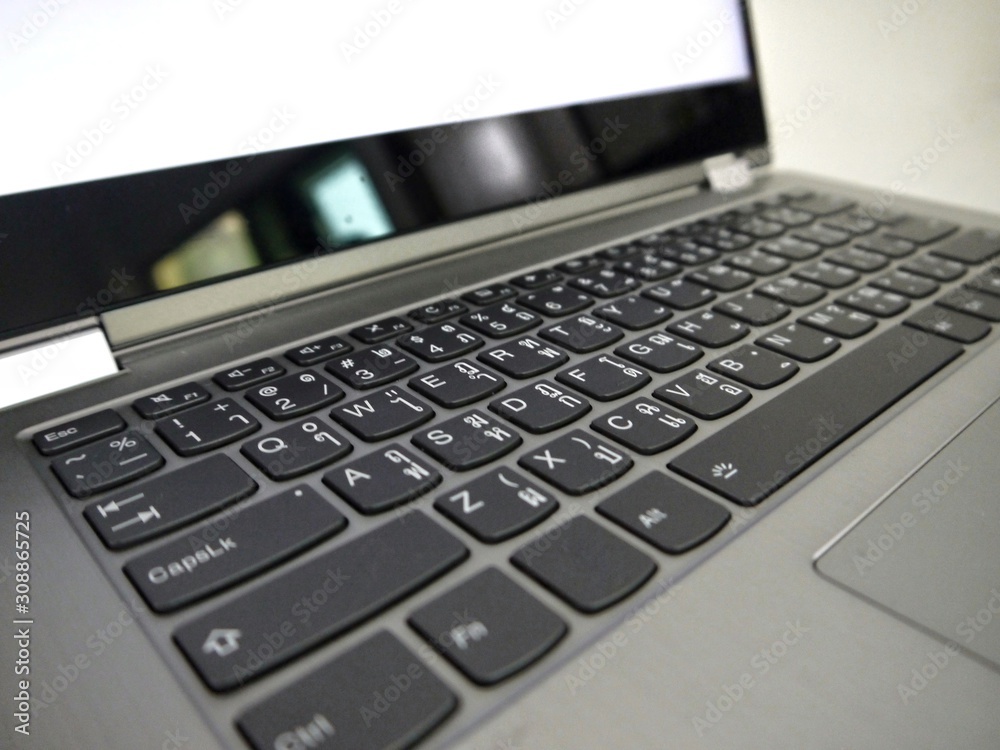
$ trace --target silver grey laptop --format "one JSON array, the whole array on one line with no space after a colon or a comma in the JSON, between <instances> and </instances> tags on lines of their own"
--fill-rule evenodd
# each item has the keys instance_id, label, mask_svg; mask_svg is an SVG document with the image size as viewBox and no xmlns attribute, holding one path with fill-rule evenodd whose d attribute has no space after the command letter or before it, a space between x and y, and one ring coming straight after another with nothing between
<instances>
[{"instance_id":1,"label":"silver grey laptop","mask_svg":"<svg viewBox=\"0 0 1000 750\"><path fill-rule=\"evenodd\" d=\"M113 168L130 121L154 126L173 71L150 66L58 155L50 183L0 196L2 539L3 746L30 748L470 748L997 747L1000 734L1000 513L995 439L1000 427L1000 218L772 170L746 8L725 3L500 5L478 36L454 39L450 58L402 2L373 6L343 27L299 19L303 44L328 37L357 81L386 81L326 120L265 102L268 117L234 148L180 137L159 153L135 149L133 167ZM62 9L40 5L12 44L52 44ZM226 33L247 32L238 2L212 7Z\"/></svg>"}]
</instances>

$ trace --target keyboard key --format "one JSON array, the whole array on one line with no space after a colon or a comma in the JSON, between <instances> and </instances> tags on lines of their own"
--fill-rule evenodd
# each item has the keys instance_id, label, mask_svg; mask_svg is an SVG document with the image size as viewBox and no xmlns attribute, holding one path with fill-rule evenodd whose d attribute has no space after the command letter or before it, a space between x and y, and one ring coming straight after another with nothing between
<instances>
[{"instance_id":1,"label":"keyboard key","mask_svg":"<svg viewBox=\"0 0 1000 750\"><path fill-rule=\"evenodd\" d=\"M792 323L758 338L755 343L768 348L780 354L784 354L803 362L813 362L821 360L838 350L841 345L839 340L834 336L826 335L807 326Z\"/></svg>"},{"instance_id":2,"label":"keyboard key","mask_svg":"<svg viewBox=\"0 0 1000 750\"><path fill-rule=\"evenodd\" d=\"M457 300L446 298L413 310L408 313L410 317L419 322L428 325L432 325L468 311L468 307Z\"/></svg>"},{"instance_id":3,"label":"keyboard key","mask_svg":"<svg viewBox=\"0 0 1000 750\"><path fill-rule=\"evenodd\" d=\"M836 250L826 254L825 259L831 263L844 266L863 273L873 272L885 268L890 261L882 255L856 247L850 247Z\"/></svg>"},{"instance_id":4,"label":"keyboard key","mask_svg":"<svg viewBox=\"0 0 1000 750\"><path fill-rule=\"evenodd\" d=\"M398 444L390 444L364 456L341 465L324 474L323 482L358 511L364 514L375 514L410 502L425 494L441 483L442 477L431 465Z\"/></svg>"},{"instance_id":5,"label":"keyboard key","mask_svg":"<svg viewBox=\"0 0 1000 750\"><path fill-rule=\"evenodd\" d=\"M636 399L591 422L591 426L594 430L643 455L655 454L678 444L692 435L698 428L689 417L681 416L648 399Z\"/></svg>"},{"instance_id":6,"label":"keyboard key","mask_svg":"<svg viewBox=\"0 0 1000 750\"><path fill-rule=\"evenodd\" d=\"M966 283L964 286L975 291L981 291L996 296L1000 296L1000 267L994 266L973 278L970 282Z\"/></svg>"},{"instance_id":7,"label":"keyboard key","mask_svg":"<svg viewBox=\"0 0 1000 750\"><path fill-rule=\"evenodd\" d=\"M966 273L966 267L961 263L924 254L916 257L908 261L901 266L902 270L934 280L942 282L950 281L958 278Z\"/></svg>"},{"instance_id":8,"label":"keyboard key","mask_svg":"<svg viewBox=\"0 0 1000 750\"><path fill-rule=\"evenodd\" d=\"M286 376L273 381L266 385L254 388L246 392L245 396L252 404L274 420L284 420L305 414L332 403L344 397L344 391L332 382L310 370Z\"/></svg>"},{"instance_id":9,"label":"keyboard key","mask_svg":"<svg viewBox=\"0 0 1000 750\"><path fill-rule=\"evenodd\" d=\"M562 284L523 295L517 300L521 305L542 314L555 317L572 314L589 306L594 300L588 295L575 291Z\"/></svg>"},{"instance_id":10,"label":"keyboard key","mask_svg":"<svg viewBox=\"0 0 1000 750\"><path fill-rule=\"evenodd\" d=\"M409 381L409 386L422 395L447 408L458 408L478 401L502 390L507 385L503 379L483 367L466 360L460 360L415 377Z\"/></svg>"},{"instance_id":11,"label":"keyboard key","mask_svg":"<svg viewBox=\"0 0 1000 750\"><path fill-rule=\"evenodd\" d=\"M531 336L527 336L501 345L478 355L479 361L489 364L508 376L521 379L535 376L556 368L568 361L568 354Z\"/></svg>"},{"instance_id":12,"label":"keyboard key","mask_svg":"<svg viewBox=\"0 0 1000 750\"><path fill-rule=\"evenodd\" d=\"M717 419L733 412L745 405L751 398L751 394L743 387L700 369L687 373L654 391L653 395L657 398L703 419Z\"/></svg>"},{"instance_id":13,"label":"keyboard key","mask_svg":"<svg viewBox=\"0 0 1000 750\"><path fill-rule=\"evenodd\" d=\"M712 301L716 298L716 294L708 288L684 279L678 279L646 289L641 295L655 302L665 304L675 309L682 310L692 309Z\"/></svg>"},{"instance_id":14,"label":"keyboard key","mask_svg":"<svg viewBox=\"0 0 1000 750\"><path fill-rule=\"evenodd\" d=\"M350 453L353 447L347 440L319 419L312 418L285 427L243 444L240 451L272 479L280 481L296 477L326 465Z\"/></svg>"},{"instance_id":15,"label":"keyboard key","mask_svg":"<svg viewBox=\"0 0 1000 750\"><path fill-rule=\"evenodd\" d=\"M947 294L938 300L936 304L992 322L1000 322L1000 298L966 289L960 289Z\"/></svg>"},{"instance_id":16,"label":"keyboard key","mask_svg":"<svg viewBox=\"0 0 1000 750\"><path fill-rule=\"evenodd\" d=\"M665 553L676 555L684 553L710 539L728 523L731 513L719 503L709 499L661 472L653 471L616 493L596 506L598 512Z\"/></svg>"},{"instance_id":17,"label":"keyboard key","mask_svg":"<svg viewBox=\"0 0 1000 750\"><path fill-rule=\"evenodd\" d=\"M704 353L700 347L664 333L653 333L615 348L615 354L659 373L671 372L698 360Z\"/></svg>"},{"instance_id":18,"label":"keyboard key","mask_svg":"<svg viewBox=\"0 0 1000 750\"><path fill-rule=\"evenodd\" d=\"M823 252L821 246L815 243L803 241L790 236L783 237L761 244L760 249L766 252L791 261L800 261L812 258Z\"/></svg>"},{"instance_id":19,"label":"keyboard key","mask_svg":"<svg viewBox=\"0 0 1000 750\"><path fill-rule=\"evenodd\" d=\"M464 560L469 552L457 539L417 510L387 523L282 574L178 628L173 638L209 688L218 692L230 690L275 669L300 654L343 633L431 582ZM349 672L352 686L366 673L364 663ZM337 694L327 685L319 693L335 701ZM291 629L286 626L290 613L301 613ZM275 642L274 633L281 633L285 639Z\"/></svg>"},{"instance_id":20,"label":"keyboard key","mask_svg":"<svg viewBox=\"0 0 1000 750\"><path fill-rule=\"evenodd\" d=\"M879 224L871 218L855 214L843 214L824 219L821 223L823 227L845 233L855 237L867 234L874 231L878 228Z\"/></svg>"},{"instance_id":21,"label":"keyboard key","mask_svg":"<svg viewBox=\"0 0 1000 750\"><path fill-rule=\"evenodd\" d=\"M339 336L328 336L286 351L283 355L296 364L302 366L309 366L323 361L332 357L350 352L354 347Z\"/></svg>"},{"instance_id":22,"label":"keyboard key","mask_svg":"<svg viewBox=\"0 0 1000 750\"><path fill-rule=\"evenodd\" d=\"M651 577L658 567L652 559L586 517L578 516L521 549L511 559L513 564L582 612L593 613L603 610L630 595Z\"/></svg>"},{"instance_id":23,"label":"keyboard key","mask_svg":"<svg viewBox=\"0 0 1000 750\"><path fill-rule=\"evenodd\" d=\"M482 306L491 305L516 296L518 292L515 288L507 284L499 283L485 286L462 295L462 300Z\"/></svg>"},{"instance_id":24,"label":"keyboard key","mask_svg":"<svg viewBox=\"0 0 1000 750\"><path fill-rule=\"evenodd\" d=\"M412 438L413 444L449 468L458 471L465 471L481 466L507 454L523 442L520 435L479 410L472 410L438 424L433 428L416 433Z\"/></svg>"},{"instance_id":25,"label":"keyboard key","mask_svg":"<svg viewBox=\"0 0 1000 750\"><path fill-rule=\"evenodd\" d=\"M382 750L411 747L448 717L458 705L456 697L417 657L386 631L380 632L246 711L238 720L240 730L255 750L352 750L359 748ZM386 694L396 698L389 704Z\"/></svg>"},{"instance_id":26,"label":"keyboard key","mask_svg":"<svg viewBox=\"0 0 1000 750\"><path fill-rule=\"evenodd\" d=\"M597 251L594 255L597 258L607 261L617 261L635 255L640 252L640 248L631 244L620 244Z\"/></svg>"},{"instance_id":27,"label":"keyboard key","mask_svg":"<svg viewBox=\"0 0 1000 750\"><path fill-rule=\"evenodd\" d=\"M535 525L553 513L559 506L553 497L513 470L497 468L435 501L435 508L452 521L481 541L488 543L497 543L512 537Z\"/></svg>"},{"instance_id":28,"label":"keyboard key","mask_svg":"<svg viewBox=\"0 0 1000 750\"><path fill-rule=\"evenodd\" d=\"M879 233L870 237L863 238L857 242L856 246L862 249L872 251L894 259L908 256L916 251L916 244L907 240L896 238L883 233Z\"/></svg>"},{"instance_id":29,"label":"keyboard key","mask_svg":"<svg viewBox=\"0 0 1000 750\"><path fill-rule=\"evenodd\" d=\"M275 378L285 373L285 368L271 358L263 358L214 375L213 380L227 391L236 391Z\"/></svg>"},{"instance_id":30,"label":"keyboard key","mask_svg":"<svg viewBox=\"0 0 1000 750\"><path fill-rule=\"evenodd\" d=\"M667 330L671 332L685 337L707 347L719 347L728 345L746 336L749 330L746 324L722 314L711 311L705 311L690 315L668 325Z\"/></svg>"},{"instance_id":31,"label":"keyboard key","mask_svg":"<svg viewBox=\"0 0 1000 750\"><path fill-rule=\"evenodd\" d=\"M164 463L163 457L136 430L130 430L119 435L88 444L52 461L52 469L69 493L77 498L83 498L120 485L146 475L161 467Z\"/></svg>"},{"instance_id":32,"label":"keyboard key","mask_svg":"<svg viewBox=\"0 0 1000 750\"><path fill-rule=\"evenodd\" d=\"M829 289L838 289L852 284L860 280L860 274L852 269L823 261L819 261L795 271L793 275L797 278L820 285Z\"/></svg>"},{"instance_id":33,"label":"keyboard key","mask_svg":"<svg viewBox=\"0 0 1000 750\"><path fill-rule=\"evenodd\" d=\"M819 216L827 216L838 213L855 205L853 201L844 197L821 194L817 194L807 197L793 199L788 205L792 208L807 212Z\"/></svg>"},{"instance_id":34,"label":"keyboard key","mask_svg":"<svg viewBox=\"0 0 1000 750\"><path fill-rule=\"evenodd\" d=\"M800 322L824 332L832 334L841 338L855 338L867 333L877 326L877 320L870 315L837 305L829 304L798 319Z\"/></svg>"},{"instance_id":35,"label":"keyboard key","mask_svg":"<svg viewBox=\"0 0 1000 750\"><path fill-rule=\"evenodd\" d=\"M401 336L396 342L400 347L432 363L445 361L472 351L484 345L482 338L454 324L444 323Z\"/></svg>"},{"instance_id":36,"label":"keyboard key","mask_svg":"<svg viewBox=\"0 0 1000 750\"><path fill-rule=\"evenodd\" d=\"M123 569L154 611L162 613L172 611L240 582L261 571L266 570L342 530L347 520L311 487L301 485L261 502L239 508L226 516L224 530L218 521L210 522L127 563Z\"/></svg>"},{"instance_id":37,"label":"keyboard key","mask_svg":"<svg viewBox=\"0 0 1000 750\"><path fill-rule=\"evenodd\" d=\"M32 439L39 452L46 456L54 455L120 431L126 428L126 422L113 410L108 409L74 419L36 433Z\"/></svg>"},{"instance_id":38,"label":"keyboard key","mask_svg":"<svg viewBox=\"0 0 1000 750\"><path fill-rule=\"evenodd\" d=\"M197 383L188 383L166 389L154 394L136 399L131 406L145 419L157 419L209 400L210 396L209 392Z\"/></svg>"},{"instance_id":39,"label":"keyboard key","mask_svg":"<svg viewBox=\"0 0 1000 750\"><path fill-rule=\"evenodd\" d=\"M330 416L363 440L370 442L392 437L418 426L431 419L435 415L431 407L400 388L396 387L376 392L343 406L337 407L330 412Z\"/></svg>"},{"instance_id":40,"label":"keyboard key","mask_svg":"<svg viewBox=\"0 0 1000 750\"><path fill-rule=\"evenodd\" d=\"M837 298L837 303L879 317L890 317L907 309L911 304L909 300L901 295L880 290L868 285Z\"/></svg>"},{"instance_id":41,"label":"keyboard key","mask_svg":"<svg viewBox=\"0 0 1000 750\"><path fill-rule=\"evenodd\" d=\"M602 305L592 311L594 315L631 330L639 330L660 324L671 317L673 313L667 306L641 296L630 295L613 302Z\"/></svg>"},{"instance_id":42,"label":"keyboard key","mask_svg":"<svg viewBox=\"0 0 1000 750\"><path fill-rule=\"evenodd\" d=\"M792 236L804 242L813 243L825 248L830 248L839 246L844 244L852 239L852 235L846 232L833 229L823 226L811 226L809 227L801 228L794 231Z\"/></svg>"},{"instance_id":43,"label":"keyboard key","mask_svg":"<svg viewBox=\"0 0 1000 750\"><path fill-rule=\"evenodd\" d=\"M735 218L728 221L728 225L740 232L751 236L758 239L769 239L777 236L783 233L785 229L784 225L769 221L756 216L746 216L739 218Z\"/></svg>"},{"instance_id":44,"label":"keyboard key","mask_svg":"<svg viewBox=\"0 0 1000 750\"><path fill-rule=\"evenodd\" d=\"M792 306L805 306L813 303L826 296L826 289L816 284L791 277L786 277L769 283L761 287L757 288L756 292Z\"/></svg>"},{"instance_id":45,"label":"keyboard key","mask_svg":"<svg viewBox=\"0 0 1000 750\"><path fill-rule=\"evenodd\" d=\"M672 239L666 244L657 248L657 253L663 258L672 262L688 266L694 266L714 262L720 259L721 253L715 249L698 243L692 240Z\"/></svg>"},{"instance_id":46,"label":"keyboard key","mask_svg":"<svg viewBox=\"0 0 1000 750\"><path fill-rule=\"evenodd\" d=\"M624 259L615 265L615 269L644 281L658 281L680 273L680 266L673 262L662 257L656 253L647 253Z\"/></svg>"},{"instance_id":47,"label":"keyboard key","mask_svg":"<svg viewBox=\"0 0 1000 750\"><path fill-rule=\"evenodd\" d=\"M365 344L375 344L395 337L399 335L413 330L413 326L403 318L396 316L392 316L352 329L348 334Z\"/></svg>"},{"instance_id":48,"label":"keyboard key","mask_svg":"<svg viewBox=\"0 0 1000 750\"><path fill-rule=\"evenodd\" d=\"M601 270L588 272L575 277L569 283L583 291L599 297L606 298L617 296L636 290L640 286L640 282L634 277L616 270L606 268Z\"/></svg>"},{"instance_id":49,"label":"keyboard key","mask_svg":"<svg viewBox=\"0 0 1000 750\"><path fill-rule=\"evenodd\" d=\"M512 284L527 290L533 290L542 288L562 281L563 275L555 270L549 269L541 269L535 271L520 275L510 280Z\"/></svg>"},{"instance_id":50,"label":"keyboard key","mask_svg":"<svg viewBox=\"0 0 1000 750\"><path fill-rule=\"evenodd\" d=\"M496 568L486 569L414 612L408 623L470 679L479 685L493 685L525 669L551 650L568 632L567 626L560 618Z\"/></svg>"},{"instance_id":51,"label":"keyboard key","mask_svg":"<svg viewBox=\"0 0 1000 750\"><path fill-rule=\"evenodd\" d=\"M714 306L713 310L732 317L754 326L762 326L775 322L788 315L790 311L789 307L780 302L750 292L732 297Z\"/></svg>"},{"instance_id":52,"label":"keyboard key","mask_svg":"<svg viewBox=\"0 0 1000 750\"><path fill-rule=\"evenodd\" d=\"M504 338L516 335L532 328L541 322L541 317L513 303L505 302L500 302L463 316L460 320L465 325L480 333L496 338Z\"/></svg>"},{"instance_id":53,"label":"keyboard key","mask_svg":"<svg viewBox=\"0 0 1000 750\"><path fill-rule=\"evenodd\" d=\"M904 320L904 324L929 332L934 333L957 342L968 344L973 343L983 338L990 333L992 326L978 318L945 308L935 304L921 310Z\"/></svg>"},{"instance_id":54,"label":"keyboard key","mask_svg":"<svg viewBox=\"0 0 1000 750\"><path fill-rule=\"evenodd\" d=\"M383 345L357 351L349 355L340 357L326 364L327 371L357 389L365 389L377 387L388 383L410 374L418 369L418 364L415 360L392 347Z\"/></svg>"},{"instance_id":55,"label":"keyboard key","mask_svg":"<svg viewBox=\"0 0 1000 750\"><path fill-rule=\"evenodd\" d=\"M976 230L959 235L935 247L930 251L933 255L970 265L981 263L1000 254L1000 231Z\"/></svg>"},{"instance_id":56,"label":"keyboard key","mask_svg":"<svg viewBox=\"0 0 1000 750\"><path fill-rule=\"evenodd\" d=\"M554 267L560 272L573 275L582 273L604 266L601 260L592 256L584 256L559 263Z\"/></svg>"},{"instance_id":57,"label":"keyboard key","mask_svg":"<svg viewBox=\"0 0 1000 750\"><path fill-rule=\"evenodd\" d=\"M799 371L799 367L792 361L776 354L751 345L743 345L708 363L707 368L730 377L743 384L760 389L768 389L788 380Z\"/></svg>"},{"instance_id":58,"label":"keyboard key","mask_svg":"<svg viewBox=\"0 0 1000 750\"><path fill-rule=\"evenodd\" d=\"M565 320L538 330L539 335L544 338L578 353L586 353L602 349L623 338L625 332L604 320L587 315L580 315L574 318Z\"/></svg>"},{"instance_id":59,"label":"keyboard key","mask_svg":"<svg viewBox=\"0 0 1000 750\"><path fill-rule=\"evenodd\" d=\"M574 430L526 454L519 459L519 465L567 493L573 495L581 495L607 485L627 472L634 465L631 458L608 445L597 440L592 434L579 430Z\"/></svg>"},{"instance_id":60,"label":"keyboard key","mask_svg":"<svg viewBox=\"0 0 1000 750\"><path fill-rule=\"evenodd\" d=\"M784 271L789 265L788 261L777 256L769 254L757 249L754 249L730 256L725 263L735 268L761 276L770 275Z\"/></svg>"},{"instance_id":61,"label":"keyboard key","mask_svg":"<svg viewBox=\"0 0 1000 750\"><path fill-rule=\"evenodd\" d=\"M726 292L734 291L747 286L754 282L756 278L753 274L722 264L715 264L688 274L685 278L717 291Z\"/></svg>"},{"instance_id":62,"label":"keyboard key","mask_svg":"<svg viewBox=\"0 0 1000 750\"><path fill-rule=\"evenodd\" d=\"M252 494L258 485L227 456L219 454L150 479L89 505L83 514L108 548L120 549L160 535L196 520Z\"/></svg>"},{"instance_id":63,"label":"keyboard key","mask_svg":"<svg viewBox=\"0 0 1000 750\"><path fill-rule=\"evenodd\" d=\"M225 398L215 402L195 407L177 416L163 419L157 422L155 428L157 433L181 456L194 456L227 444L256 432L260 427L260 423L248 412L230 398Z\"/></svg>"},{"instance_id":64,"label":"keyboard key","mask_svg":"<svg viewBox=\"0 0 1000 750\"><path fill-rule=\"evenodd\" d=\"M946 221L923 217L907 216L884 231L892 236L919 244L927 244L942 239L958 230L958 225Z\"/></svg>"},{"instance_id":65,"label":"keyboard key","mask_svg":"<svg viewBox=\"0 0 1000 750\"><path fill-rule=\"evenodd\" d=\"M790 206L781 206L767 209L763 211L759 214L761 218L767 221L781 224L789 228L803 226L812 222L814 218L813 214L796 209Z\"/></svg>"},{"instance_id":66,"label":"keyboard key","mask_svg":"<svg viewBox=\"0 0 1000 750\"><path fill-rule=\"evenodd\" d=\"M670 468L741 505L756 505L849 436L962 353L962 347L931 335L918 345L914 343L914 331L896 326L847 354L692 447L671 462Z\"/></svg>"},{"instance_id":67,"label":"keyboard key","mask_svg":"<svg viewBox=\"0 0 1000 750\"><path fill-rule=\"evenodd\" d=\"M938 291L939 285L925 278L911 274L901 270L895 270L871 280L870 285L887 291L903 295L914 299L926 297Z\"/></svg>"},{"instance_id":68,"label":"keyboard key","mask_svg":"<svg viewBox=\"0 0 1000 750\"><path fill-rule=\"evenodd\" d=\"M521 428L533 433L544 433L566 425L581 417L592 409L590 403L582 398L568 393L549 381L542 381L513 392L505 397L496 399L490 403L489 409Z\"/></svg>"},{"instance_id":69,"label":"keyboard key","mask_svg":"<svg viewBox=\"0 0 1000 750\"><path fill-rule=\"evenodd\" d=\"M599 401L609 401L631 393L649 383L651 378L647 372L615 357L607 355L594 357L558 373L555 378L563 384L568 385Z\"/></svg>"}]
</instances>

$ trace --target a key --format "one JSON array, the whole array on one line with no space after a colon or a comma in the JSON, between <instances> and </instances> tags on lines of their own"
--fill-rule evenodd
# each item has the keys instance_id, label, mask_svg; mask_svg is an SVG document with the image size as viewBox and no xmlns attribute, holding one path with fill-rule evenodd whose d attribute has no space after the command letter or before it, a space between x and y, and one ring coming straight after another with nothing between
<instances>
[{"instance_id":1,"label":"a key","mask_svg":"<svg viewBox=\"0 0 1000 750\"><path fill-rule=\"evenodd\" d=\"M503 344L478 355L478 360L495 368L508 376L521 379L535 376L556 368L568 360L568 355L560 349L530 336L526 336Z\"/></svg>"},{"instance_id":2,"label":"a key","mask_svg":"<svg viewBox=\"0 0 1000 750\"><path fill-rule=\"evenodd\" d=\"M670 372L685 366L699 359L704 353L700 347L665 333L652 333L615 348L615 354L658 373Z\"/></svg>"},{"instance_id":3,"label":"a key","mask_svg":"<svg viewBox=\"0 0 1000 750\"><path fill-rule=\"evenodd\" d=\"M323 482L358 511L364 514L375 514L408 503L429 492L442 481L441 474L425 460L416 456L399 444L390 444L364 456L345 463L326 472L323 477Z\"/></svg>"},{"instance_id":4,"label":"a key","mask_svg":"<svg viewBox=\"0 0 1000 750\"><path fill-rule=\"evenodd\" d=\"M449 323L441 323L400 337L396 343L402 348L429 362L442 362L475 350L483 345L483 338L455 324Z\"/></svg>"},{"instance_id":5,"label":"a key","mask_svg":"<svg viewBox=\"0 0 1000 750\"><path fill-rule=\"evenodd\" d=\"M581 611L587 613L599 612L629 596L651 577L658 567L653 560L590 519L579 515L553 530L539 540L525 545L512 556L511 563Z\"/></svg>"},{"instance_id":6,"label":"a key","mask_svg":"<svg viewBox=\"0 0 1000 750\"><path fill-rule=\"evenodd\" d=\"M310 418L274 431L263 437L255 438L242 445L241 452L272 479L280 481L296 477L326 465L350 453L352 446L345 438L317 418Z\"/></svg>"},{"instance_id":7,"label":"a key","mask_svg":"<svg viewBox=\"0 0 1000 750\"><path fill-rule=\"evenodd\" d=\"M156 423L156 431L180 456L193 456L232 442L260 430L260 423L236 402L228 397L212 403L200 405L173 417L164 418Z\"/></svg>"},{"instance_id":8,"label":"a key","mask_svg":"<svg viewBox=\"0 0 1000 750\"><path fill-rule=\"evenodd\" d=\"M330 416L363 440L371 442L394 436L420 425L432 418L434 413L430 406L397 386L386 390L374 392L349 404L336 407L330 412Z\"/></svg>"},{"instance_id":9,"label":"a key","mask_svg":"<svg viewBox=\"0 0 1000 750\"><path fill-rule=\"evenodd\" d=\"M472 410L438 424L434 427L416 433L412 438L413 444L449 468L458 471L466 471L486 464L508 453L522 443L521 435L479 410Z\"/></svg>"},{"instance_id":10,"label":"a key","mask_svg":"<svg viewBox=\"0 0 1000 750\"><path fill-rule=\"evenodd\" d=\"M410 616L409 624L471 680L479 685L493 685L525 669L551 650L568 632L566 624L555 614L496 568L489 567L419 609Z\"/></svg>"},{"instance_id":11,"label":"a key","mask_svg":"<svg viewBox=\"0 0 1000 750\"><path fill-rule=\"evenodd\" d=\"M653 395L657 398L703 419L717 419L732 413L746 404L751 398L751 394L743 387L704 370L698 369L687 373L654 391Z\"/></svg>"},{"instance_id":12,"label":"a key","mask_svg":"<svg viewBox=\"0 0 1000 750\"><path fill-rule=\"evenodd\" d=\"M768 389L788 380L799 371L799 367L792 361L772 352L750 345L743 345L714 360L707 365L708 369L727 376L743 384L760 389Z\"/></svg>"},{"instance_id":13,"label":"a key","mask_svg":"<svg viewBox=\"0 0 1000 750\"><path fill-rule=\"evenodd\" d=\"M498 468L436 499L434 507L445 516L481 541L488 543L497 543L512 537L541 522L558 508L558 503L549 492L543 490L517 472L506 468Z\"/></svg>"},{"instance_id":14,"label":"a key","mask_svg":"<svg viewBox=\"0 0 1000 750\"><path fill-rule=\"evenodd\" d=\"M608 355L599 355L557 373L556 378L559 382L570 386L599 401L609 401L631 393L649 383L651 379L650 375L642 369L616 357Z\"/></svg>"},{"instance_id":15,"label":"a key","mask_svg":"<svg viewBox=\"0 0 1000 750\"><path fill-rule=\"evenodd\" d=\"M449 408L456 408L476 402L503 389L507 385L502 378L482 366L466 360L460 360L415 377L409 381L410 388L442 406Z\"/></svg>"},{"instance_id":16,"label":"a key","mask_svg":"<svg viewBox=\"0 0 1000 750\"><path fill-rule=\"evenodd\" d=\"M570 495L581 495L607 485L627 472L633 465L632 459L622 451L598 440L593 434L579 430L574 430L532 450L519 459L519 465Z\"/></svg>"},{"instance_id":17,"label":"a key","mask_svg":"<svg viewBox=\"0 0 1000 750\"><path fill-rule=\"evenodd\" d=\"M381 345L357 351L330 361L325 366L327 371L357 389L374 388L388 383L410 374L418 369L418 363L410 357L387 345Z\"/></svg>"},{"instance_id":18,"label":"a key","mask_svg":"<svg viewBox=\"0 0 1000 750\"><path fill-rule=\"evenodd\" d=\"M637 399L616 409L593 421L590 426L596 431L641 454L648 455L660 452L678 444L692 435L698 429L691 418L677 414L666 407L649 399Z\"/></svg>"},{"instance_id":19,"label":"a key","mask_svg":"<svg viewBox=\"0 0 1000 750\"><path fill-rule=\"evenodd\" d=\"M569 424L590 411L592 406L586 399L569 393L549 381L541 381L513 392L504 397L495 399L489 406L491 410L521 428L533 433L544 433Z\"/></svg>"},{"instance_id":20,"label":"a key","mask_svg":"<svg viewBox=\"0 0 1000 750\"><path fill-rule=\"evenodd\" d=\"M146 475L160 468L164 463L164 459L138 431L130 430L112 437L89 443L69 453L65 453L52 462L52 469L69 493L77 498L84 498L101 491L107 490Z\"/></svg>"},{"instance_id":21,"label":"a key","mask_svg":"<svg viewBox=\"0 0 1000 750\"><path fill-rule=\"evenodd\" d=\"M343 398L344 391L326 378L310 370L282 377L267 384L247 390L245 396L252 404L274 420L290 419L315 410Z\"/></svg>"},{"instance_id":22,"label":"a key","mask_svg":"<svg viewBox=\"0 0 1000 750\"><path fill-rule=\"evenodd\" d=\"M682 554L705 542L719 532L729 521L731 513L719 503L709 499L661 472L653 471L596 505L596 511L665 553L675 555Z\"/></svg>"}]
</instances>

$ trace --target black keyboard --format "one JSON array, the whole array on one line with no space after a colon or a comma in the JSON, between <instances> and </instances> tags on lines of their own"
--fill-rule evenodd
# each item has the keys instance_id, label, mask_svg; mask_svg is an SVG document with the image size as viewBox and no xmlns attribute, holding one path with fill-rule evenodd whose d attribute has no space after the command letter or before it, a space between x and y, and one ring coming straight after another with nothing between
<instances>
[{"instance_id":1,"label":"black keyboard","mask_svg":"<svg viewBox=\"0 0 1000 750\"><path fill-rule=\"evenodd\" d=\"M153 628L170 632L167 658L182 656L207 689L227 696L323 649L324 660L252 705L237 705L232 719L251 747L396 747L418 742L461 709L463 694L492 689L499 698L544 659L573 657L565 642L591 643L609 623L582 617L649 601L657 572L688 570L716 549L738 506L759 506L855 432L988 336L1000 313L1000 233L902 213L867 214L848 198L800 191L768 197L679 226L663 228L555 264L296 345L39 430L33 439L43 471L55 476L66 507L148 604ZM448 664L413 653L419 641ZM364 638L342 640L366 627Z\"/></svg>"}]
</instances>

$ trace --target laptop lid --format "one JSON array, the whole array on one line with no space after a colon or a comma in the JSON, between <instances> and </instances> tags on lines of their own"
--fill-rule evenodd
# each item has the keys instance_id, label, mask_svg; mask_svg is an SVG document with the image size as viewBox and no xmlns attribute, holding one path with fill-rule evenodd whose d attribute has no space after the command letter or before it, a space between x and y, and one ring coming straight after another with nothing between
<instances>
[{"instance_id":1,"label":"laptop lid","mask_svg":"<svg viewBox=\"0 0 1000 750\"><path fill-rule=\"evenodd\" d=\"M199 2L172 4L168 15L120 4L115 15L105 5L40 11L5 5L6 27L18 29L5 52L4 100L23 102L3 144L0 184L0 349L9 350L100 325L112 350L408 262L675 187L703 182L706 157L753 151L764 161L766 135L745 7L733 1L654 3L635 0L609 8L565 1L545 8L527 0L507 3L485 15L453 0L411 10L402 0L334 8L315 3L285 8L254 8L223 0L211 7Z\"/></svg>"}]
</instances>

